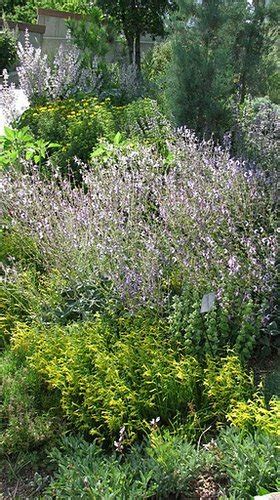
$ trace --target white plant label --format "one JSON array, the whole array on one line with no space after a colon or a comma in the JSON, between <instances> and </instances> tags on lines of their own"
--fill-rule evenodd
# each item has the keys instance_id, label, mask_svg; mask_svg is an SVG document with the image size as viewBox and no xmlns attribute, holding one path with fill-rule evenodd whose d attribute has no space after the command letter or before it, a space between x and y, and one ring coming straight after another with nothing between
<instances>
[{"instance_id":1,"label":"white plant label","mask_svg":"<svg viewBox=\"0 0 280 500\"><path fill-rule=\"evenodd\" d=\"M201 308L201 313L205 313L211 311L214 305L216 296L215 297L215 293L211 292L212 293L205 294L202 299Z\"/></svg>"}]
</instances>

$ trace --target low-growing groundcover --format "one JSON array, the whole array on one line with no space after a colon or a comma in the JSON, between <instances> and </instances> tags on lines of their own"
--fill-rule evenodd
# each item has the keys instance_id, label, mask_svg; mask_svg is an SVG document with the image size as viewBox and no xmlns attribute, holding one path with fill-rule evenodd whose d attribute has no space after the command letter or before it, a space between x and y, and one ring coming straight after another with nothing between
<instances>
[{"instance_id":1,"label":"low-growing groundcover","mask_svg":"<svg viewBox=\"0 0 280 500\"><path fill-rule=\"evenodd\" d=\"M218 441L212 441L209 445L199 448L187 442L182 434L172 435L167 432L163 434L153 428L149 437L142 447L134 447L121 458L115 454L109 456L105 454L95 445L76 438L65 438L61 450L52 450L51 457L59 466L56 476L48 491L55 494L57 498L81 497L90 498L125 498L129 499L140 498L165 498L182 493L188 498L215 498L223 496L227 490L231 498L248 498L256 492L274 488L277 480L277 460L278 456L277 443L273 438L261 433L249 435L230 429L224 430L220 433Z\"/></svg>"},{"instance_id":2,"label":"low-growing groundcover","mask_svg":"<svg viewBox=\"0 0 280 500\"><path fill-rule=\"evenodd\" d=\"M241 428L224 428L215 436L211 424L194 439L193 428L188 425L173 425L169 431L159 417L147 422L145 437L140 444L130 445L130 436L125 427L115 434L115 440L102 450L99 443L84 438L79 432L69 434L70 428L62 415L57 413L60 397L58 391L49 391L35 371L25 362L21 352L16 349L16 355L7 353L1 360L1 380L3 401L2 410L2 431L1 450L5 459L3 466L3 492L16 491L20 497L51 498L147 498L151 497L164 498L183 493L186 497L204 498L224 496L231 498L246 498L257 493L276 490L279 486L279 440L277 436L279 413L267 410L266 419L261 416L259 402L256 408L260 429L244 427L242 419L246 410L244 402L240 414ZM252 381L241 368L237 359L232 357L217 364L215 371L210 364L206 371L205 386L213 388L209 396L210 406L216 408L223 394L225 399L232 393L232 400L247 395L253 390ZM209 373L217 378L214 385ZM221 373L224 382L221 386ZM209 416L210 407L206 407Z\"/></svg>"}]
</instances>

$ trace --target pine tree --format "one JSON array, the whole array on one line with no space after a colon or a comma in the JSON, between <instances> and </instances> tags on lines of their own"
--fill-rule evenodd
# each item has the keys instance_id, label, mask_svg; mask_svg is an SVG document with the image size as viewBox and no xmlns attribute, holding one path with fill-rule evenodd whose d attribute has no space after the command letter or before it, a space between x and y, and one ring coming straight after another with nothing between
<instances>
[{"instance_id":1,"label":"pine tree","mask_svg":"<svg viewBox=\"0 0 280 500\"><path fill-rule=\"evenodd\" d=\"M256 0L254 5L245 0L203 0L199 2L194 0L178 0L178 10L173 17L172 27L173 53L173 62L170 73L169 100L173 114L178 124L186 124L200 134L209 135L214 132L218 138L231 127L231 107L233 98L238 102L243 102L247 94L259 95L264 91L265 80L261 72L261 63L266 41L266 27L269 20L268 15L269 11L262 0Z\"/></svg>"}]
</instances>

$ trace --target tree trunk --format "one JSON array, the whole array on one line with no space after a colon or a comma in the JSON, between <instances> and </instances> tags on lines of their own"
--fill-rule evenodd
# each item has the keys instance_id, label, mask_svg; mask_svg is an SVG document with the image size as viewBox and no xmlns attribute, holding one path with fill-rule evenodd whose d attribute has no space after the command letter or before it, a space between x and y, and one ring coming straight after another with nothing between
<instances>
[{"instance_id":1,"label":"tree trunk","mask_svg":"<svg viewBox=\"0 0 280 500\"><path fill-rule=\"evenodd\" d=\"M140 74L141 68L141 50L140 37L140 33L137 33L135 36L135 62L137 69L139 72Z\"/></svg>"},{"instance_id":2,"label":"tree trunk","mask_svg":"<svg viewBox=\"0 0 280 500\"><path fill-rule=\"evenodd\" d=\"M125 35L126 39L128 48L128 56L129 64L133 64L134 62L134 41L133 36L127 34Z\"/></svg>"},{"instance_id":3,"label":"tree trunk","mask_svg":"<svg viewBox=\"0 0 280 500\"><path fill-rule=\"evenodd\" d=\"M243 104L246 96L246 76L245 69L244 69L241 75L240 82L240 104Z\"/></svg>"}]
</instances>

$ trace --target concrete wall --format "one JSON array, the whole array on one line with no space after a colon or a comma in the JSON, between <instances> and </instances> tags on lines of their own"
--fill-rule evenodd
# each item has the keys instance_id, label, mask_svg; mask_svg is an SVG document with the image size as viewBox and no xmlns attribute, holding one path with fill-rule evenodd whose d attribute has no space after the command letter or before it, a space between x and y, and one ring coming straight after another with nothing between
<instances>
[{"instance_id":1,"label":"concrete wall","mask_svg":"<svg viewBox=\"0 0 280 500\"><path fill-rule=\"evenodd\" d=\"M43 52L52 58L61 44L65 43L68 29L66 23L67 19L74 19L79 20L83 17L81 15L69 12L62 12L50 9L39 8L38 11L37 24L35 25L27 23L18 23L8 22L9 28L18 30L18 37L20 42L24 43L24 36L26 29L29 31L30 41L35 48L41 47ZM120 43L116 42L111 45L107 58L110 61L115 61L124 53L124 46ZM141 37L141 51L144 53L154 46L155 41L148 35ZM3 20L0 18L0 32L3 25Z\"/></svg>"},{"instance_id":2,"label":"concrete wall","mask_svg":"<svg viewBox=\"0 0 280 500\"><path fill-rule=\"evenodd\" d=\"M64 12L48 9L39 8L38 11L37 24L45 26L45 32L42 41L42 48L43 52L51 56L55 53L59 46L65 42L67 34L67 28L66 21L69 19L74 19L78 20L82 18L81 15L68 12ZM114 43L110 48L108 56L108 60L112 61L116 60L123 50L122 44ZM143 53L150 49L154 44L153 39L149 36L141 37L141 50Z\"/></svg>"},{"instance_id":3,"label":"concrete wall","mask_svg":"<svg viewBox=\"0 0 280 500\"><path fill-rule=\"evenodd\" d=\"M46 29L44 25L24 23L19 22L15 23L10 21L5 23L7 23L10 29L18 31L18 38L21 43L24 43L24 39L25 31L28 30L29 32L30 40L32 44L35 48L42 46L43 41L43 37ZM0 32L3 28L3 21L0 17Z\"/></svg>"},{"instance_id":4,"label":"concrete wall","mask_svg":"<svg viewBox=\"0 0 280 500\"><path fill-rule=\"evenodd\" d=\"M51 56L56 52L60 45L66 41L67 32L67 28L66 23L67 19L80 19L81 16L73 13L61 12L50 9L43 9L39 8L38 11L38 16L37 20L38 24L45 26L45 31L44 36L42 42L42 51L47 54Z\"/></svg>"}]
</instances>

